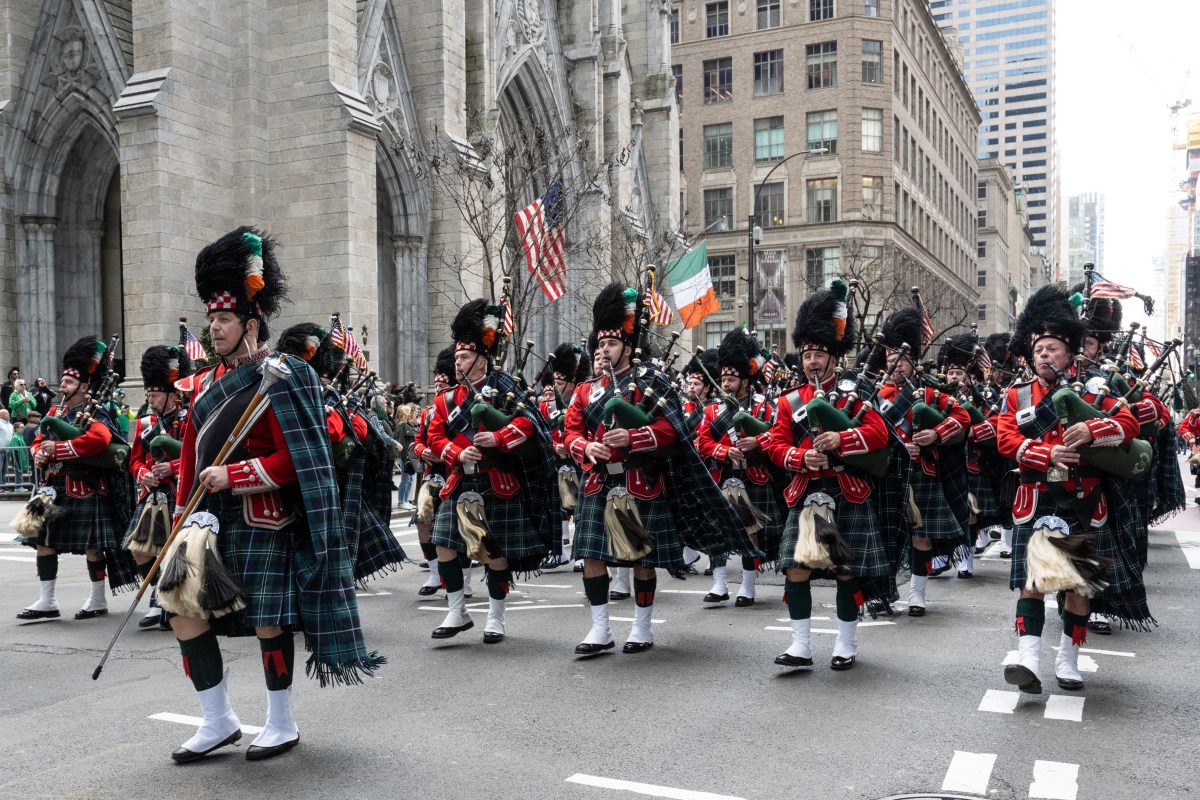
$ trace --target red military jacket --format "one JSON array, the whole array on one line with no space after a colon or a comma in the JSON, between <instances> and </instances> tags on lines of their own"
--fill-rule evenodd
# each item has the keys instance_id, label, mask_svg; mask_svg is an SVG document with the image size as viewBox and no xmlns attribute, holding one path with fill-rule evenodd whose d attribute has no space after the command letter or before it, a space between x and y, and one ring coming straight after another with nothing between
<instances>
[{"instance_id":1,"label":"red military jacket","mask_svg":"<svg viewBox=\"0 0 1200 800\"><path fill-rule=\"evenodd\" d=\"M1170 412L1166 405L1155 395L1146 389L1143 393L1142 399L1130 404L1130 408L1138 420L1139 424L1157 422L1160 427L1165 427L1170 424Z\"/></svg>"},{"instance_id":2,"label":"red military jacket","mask_svg":"<svg viewBox=\"0 0 1200 800\"><path fill-rule=\"evenodd\" d=\"M725 406L723 402L712 402L706 406L697 429L696 446L702 456L717 463L709 469L714 481L720 485L723 471L731 467L729 451L740 438L736 430L731 427L718 439L713 437L712 425L724 412ZM755 417L765 420L774 419L774 405L762 395L755 395L751 411ZM748 480L757 485L765 485L770 482L770 472L764 464L746 465L745 473ZM761 453L766 457L766 448L770 441L770 428L755 438L759 444Z\"/></svg>"},{"instance_id":3,"label":"red military jacket","mask_svg":"<svg viewBox=\"0 0 1200 800\"><path fill-rule=\"evenodd\" d=\"M342 441L347 435L343 418L340 412L335 409L327 413L327 428L332 445ZM357 412L351 412L351 425L354 433L359 442L364 441L367 435L368 427L366 420Z\"/></svg>"},{"instance_id":4,"label":"red military jacket","mask_svg":"<svg viewBox=\"0 0 1200 800\"><path fill-rule=\"evenodd\" d=\"M539 402L539 411L550 427L553 446L565 445L565 427L560 427L557 423L558 416L565 416L566 409L557 409L557 400L550 400Z\"/></svg>"},{"instance_id":5,"label":"red military jacket","mask_svg":"<svg viewBox=\"0 0 1200 800\"><path fill-rule=\"evenodd\" d=\"M450 440L446 429L451 413L465 413L460 410L468 398L468 389L461 384L440 394L435 398L433 416L428 428L426 443L448 468L447 480L440 494L443 499L450 498L465 474L460 459L463 450L472 445L472 439L463 431ZM494 432L497 442L497 451L508 454L535 434L533 424L527 419L518 416L502 429ZM479 466L479 473L488 475L491 486L497 497L506 498L515 496L521 487L515 473L495 465L489 465L488 452L484 450L485 457ZM476 383L476 388L482 387L485 378Z\"/></svg>"},{"instance_id":6,"label":"red military jacket","mask_svg":"<svg viewBox=\"0 0 1200 800\"><path fill-rule=\"evenodd\" d=\"M142 476L150 471L156 460L143 443L143 435L157 424L157 417L154 413L135 420L135 425L131 438L131 450L129 460L129 469L134 479L137 483L139 501L145 498L150 492L141 483ZM168 484L159 483L161 488L172 493L177 493L177 488L173 485L178 476L180 467L180 459L169 461L173 476ZM182 435L182 431L168 431L171 435L177 438Z\"/></svg>"},{"instance_id":7,"label":"red military jacket","mask_svg":"<svg viewBox=\"0 0 1200 800\"><path fill-rule=\"evenodd\" d=\"M1020 409L1019 393L1022 386L1030 387L1030 407L1036 406L1051 389L1039 378L1028 384L1019 384L1008 390L998 421L998 450L1001 455L1016 462L1023 473L1042 473L1042 479L1036 482L1023 482L1018 490L1013 509L1014 521L1019 524L1029 522L1035 513L1040 492L1050 490L1044 475L1051 466L1050 456L1054 446L1062 444L1065 428L1060 423L1039 439L1027 439L1017 426L1017 415ZM1120 445L1136 437L1141 426L1128 408L1123 408L1109 417L1089 420L1085 423L1093 436L1095 445ZM1061 483L1064 489L1072 493L1081 487L1089 495L1098 485L1099 477L1083 477ZM1097 527L1106 522L1108 511L1106 499L1102 497L1092 517L1092 526ZM1106 397L1101 400L1101 410L1110 411L1117 403L1116 398ZM1095 395L1085 394L1082 399L1090 403L1095 402Z\"/></svg>"},{"instance_id":8,"label":"red military jacket","mask_svg":"<svg viewBox=\"0 0 1200 800\"><path fill-rule=\"evenodd\" d=\"M968 429L970 425L970 414L950 396L930 387L925 387L917 392L916 402L922 402L936 409L947 416L934 430L938 435L940 442ZM913 458L914 465L919 466L926 475L937 476L937 466L938 452L936 446L922 451L920 455ZM898 436L904 443L910 443L912 436L912 414L911 409L905 417L910 426L894 426ZM893 399L899 392L899 388L893 384L887 383L881 387L878 394L881 401Z\"/></svg>"},{"instance_id":9,"label":"red military jacket","mask_svg":"<svg viewBox=\"0 0 1200 800\"><path fill-rule=\"evenodd\" d=\"M1180 423L1177 429L1179 433L1191 447L1195 447L1200 436L1200 408L1190 410Z\"/></svg>"},{"instance_id":10,"label":"red military jacket","mask_svg":"<svg viewBox=\"0 0 1200 800\"><path fill-rule=\"evenodd\" d=\"M81 435L72 439L53 442L52 460L66 464L103 453L112 440L112 434L106 425L98 421L93 421ZM66 494L75 498L86 498L95 493L90 485L79 477L68 474L64 474ZM102 471L96 469L96 475L100 477L94 481L100 494L108 496L108 485ZM40 431L35 437L31 446L31 452L35 457L43 441L43 437ZM60 407L52 406L48 412L48 416L58 416Z\"/></svg>"},{"instance_id":11,"label":"red military jacket","mask_svg":"<svg viewBox=\"0 0 1200 800\"><path fill-rule=\"evenodd\" d=\"M581 465L587 476L583 489L584 494L589 496L601 491L610 468L603 463L593 465L585 454L586 446L592 442L601 442L608 429L604 420L592 430L587 423L585 411L592 402L602 402L611 379L607 374L578 385L567 409L565 423L565 444L571 456ZM659 414L650 425L629 430L631 443L628 449L614 448L609 464L622 464L627 490L637 499L654 499L663 492L662 475L647 475L645 471L632 464L625 466L631 455L649 453L676 443L677 436L669 420ZM616 376L618 387L622 386L629 373L628 368ZM643 393L638 388L630 402L636 405L641 402Z\"/></svg>"},{"instance_id":12,"label":"red military jacket","mask_svg":"<svg viewBox=\"0 0 1200 800\"><path fill-rule=\"evenodd\" d=\"M283 503L279 489L297 483L296 473L282 430L272 409L268 408L250 430L240 448L250 457L225 466L233 495L242 497L244 519L250 526L274 530L281 530L295 519L295 512ZM193 419L189 416L184 433L178 476L177 508L183 508L194 483L198 466L201 470L209 465L197 465L195 444L196 432ZM222 362L214 367L206 367L193 375L194 397L198 398L231 369ZM262 347L258 353L240 357L238 364L260 359L267 353Z\"/></svg>"},{"instance_id":13,"label":"red military jacket","mask_svg":"<svg viewBox=\"0 0 1200 800\"><path fill-rule=\"evenodd\" d=\"M810 481L822 477L835 477L845 499L851 502L862 502L871 495L871 482L855 474L847 473L844 466L831 457L829 467L819 470L811 470L804 464L804 456L812 447L812 437L807 436L795 441L792 426L793 417L799 419L815 395L815 386L805 383L777 400L774 422L770 431L767 452L773 464L792 472L793 476L784 494L788 506L796 506L803 497ZM840 441L836 454L847 455L863 454L889 446L887 422L871 407L864 412L860 426L839 433ZM839 398L834 405L853 418L858 413L861 402L844 396ZM836 381L836 375L820 387L826 392L831 391Z\"/></svg>"}]
</instances>

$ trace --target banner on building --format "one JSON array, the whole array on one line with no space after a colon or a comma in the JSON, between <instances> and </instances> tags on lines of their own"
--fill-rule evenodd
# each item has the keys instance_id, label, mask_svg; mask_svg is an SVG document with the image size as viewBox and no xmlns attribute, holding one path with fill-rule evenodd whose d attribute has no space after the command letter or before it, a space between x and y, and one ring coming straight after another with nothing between
<instances>
[{"instance_id":1,"label":"banner on building","mask_svg":"<svg viewBox=\"0 0 1200 800\"><path fill-rule=\"evenodd\" d=\"M787 250L756 250L755 255L755 320L759 323L777 323L786 322L786 303L785 284L787 272Z\"/></svg>"}]
</instances>

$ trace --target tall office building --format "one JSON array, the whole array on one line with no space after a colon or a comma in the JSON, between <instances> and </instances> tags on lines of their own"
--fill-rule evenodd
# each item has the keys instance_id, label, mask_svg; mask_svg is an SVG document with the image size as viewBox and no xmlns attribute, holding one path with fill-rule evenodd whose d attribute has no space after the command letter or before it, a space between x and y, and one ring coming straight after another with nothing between
<instances>
[{"instance_id":1,"label":"tall office building","mask_svg":"<svg viewBox=\"0 0 1200 800\"><path fill-rule=\"evenodd\" d=\"M1093 263L1097 272L1104 273L1104 194L1088 193L1069 197L1068 202L1067 239L1068 257L1065 278L1071 286L1083 281L1085 263Z\"/></svg>"},{"instance_id":2,"label":"tall office building","mask_svg":"<svg viewBox=\"0 0 1200 800\"><path fill-rule=\"evenodd\" d=\"M1058 246L1060 236L1058 214L1059 181L1055 137L1055 19L1054 0L1021 0L1017 2L997 2L993 0L932 0L930 6L940 27L957 29L963 53L963 72L977 100L981 115L977 152L981 159L998 159L1012 169L1016 185L1024 191L1035 248L1053 264L1059 263ZM1064 264L1056 273L1065 280Z\"/></svg>"}]
</instances>

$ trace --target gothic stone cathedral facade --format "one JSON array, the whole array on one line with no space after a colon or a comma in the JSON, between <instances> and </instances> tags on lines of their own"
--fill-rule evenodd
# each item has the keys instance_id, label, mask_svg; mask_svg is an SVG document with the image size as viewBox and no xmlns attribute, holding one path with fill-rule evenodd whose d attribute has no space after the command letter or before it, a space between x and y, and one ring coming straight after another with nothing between
<instances>
[{"instance_id":1,"label":"gothic stone cathedral facade","mask_svg":"<svg viewBox=\"0 0 1200 800\"><path fill-rule=\"evenodd\" d=\"M596 197L569 220L566 235L599 243L571 257L567 296L537 313L526 332L542 352L584 328L592 294L582 287L620 266L613 238L620 226L649 234L674 230L679 216L678 122L669 63L669 3L662 0L35 0L0 0L0 359L55 382L58 353L79 336L122 334L127 374L147 345L176 340L178 316L189 315L197 332L204 322L191 285L194 256L203 245L240 223L259 225L277 236L293 299L274 329L305 319L322 323L333 310L367 335L372 364L384 378L427 382L431 354L448 342L448 320L467 293L484 293L484 277L463 268L481 244L453 199L441 191L414 154L456 150L488 167L480 142L517 141L535 129L570 158L559 174L571 191ZM550 178L534 175L508 192L517 209L541 195Z\"/></svg>"}]
</instances>

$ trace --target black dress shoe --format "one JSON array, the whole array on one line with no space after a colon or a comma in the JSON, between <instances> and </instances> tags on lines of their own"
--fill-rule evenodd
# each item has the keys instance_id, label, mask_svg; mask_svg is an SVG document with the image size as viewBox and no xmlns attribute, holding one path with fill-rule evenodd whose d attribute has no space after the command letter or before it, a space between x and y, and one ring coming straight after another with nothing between
<instances>
[{"instance_id":1,"label":"black dress shoe","mask_svg":"<svg viewBox=\"0 0 1200 800\"><path fill-rule=\"evenodd\" d=\"M968 579L973 578L973 573L968 570L960 570L957 574L958 578L963 579Z\"/></svg>"},{"instance_id":2,"label":"black dress shoe","mask_svg":"<svg viewBox=\"0 0 1200 800\"><path fill-rule=\"evenodd\" d=\"M630 641L625 643L621 651L626 654L634 654L643 652L652 648L653 646L653 642L634 642Z\"/></svg>"},{"instance_id":3,"label":"black dress shoe","mask_svg":"<svg viewBox=\"0 0 1200 800\"><path fill-rule=\"evenodd\" d=\"M615 642L610 641L604 644L592 643L582 643L576 646L575 651L575 655L586 656L593 656L598 655L607 650L615 648Z\"/></svg>"},{"instance_id":4,"label":"black dress shoe","mask_svg":"<svg viewBox=\"0 0 1200 800\"><path fill-rule=\"evenodd\" d=\"M1089 620L1087 624L1088 629L1100 635L1111 635L1112 631L1111 624L1105 620Z\"/></svg>"},{"instance_id":5,"label":"black dress shoe","mask_svg":"<svg viewBox=\"0 0 1200 800\"><path fill-rule=\"evenodd\" d=\"M84 610L82 609L74 614L74 620L84 620L91 619L107 615L109 610L106 607L101 609L89 610Z\"/></svg>"},{"instance_id":6,"label":"black dress shoe","mask_svg":"<svg viewBox=\"0 0 1200 800\"><path fill-rule=\"evenodd\" d=\"M703 571L703 575L706 576L712 576L713 572L713 568L710 566Z\"/></svg>"},{"instance_id":7,"label":"black dress shoe","mask_svg":"<svg viewBox=\"0 0 1200 800\"><path fill-rule=\"evenodd\" d=\"M286 752L296 746L299 741L299 735L294 739L277 745L264 747L251 745L246 751L245 759L249 761L259 761L269 759Z\"/></svg>"},{"instance_id":8,"label":"black dress shoe","mask_svg":"<svg viewBox=\"0 0 1200 800\"><path fill-rule=\"evenodd\" d=\"M419 588L418 593L419 596L431 596L436 594L441 589L441 585L431 585L429 586L423 586Z\"/></svg>"},{"instance_id":9,"label":"black dress shoe","mask_svg":"<svg viewBox=\"0 0 1200 800\"><path fill-rule=\"evenodd\" d=\"M583 568L582 564L576 563L573 568L573 572L578 573L583 573Z\"/></svg>"},{"instance_id":10,"label":"black dress shoe","mask_svg":"<svg viewBox=\"0 0 1200 800\"><path fill-rule=\"evenodd\" d=\"M1077 691L1082 690L1084 683L1082 679L1074 679L1059 677L1056 674L1056 680L1060 688L1070 691Z\"/></svg>"},{"instance_id":11,"label":"black dress shoe","mask_svg":"<svg viewBox=\"0 0 1200 800\"><path fill-rule=\"evenodd\" d=\"M474 627L474 622L469 619L465 625L455 627L453 626L439 627L433 630L430 638L437 639L446 639L454 637L458 634Z\"/></svg>"},{"instance_id":12,"label":"black dress shoe","mask_svg":"<svg viewBox=\"0 0 1200 800\"><path fill-rule=\"evenodd\" d=\"M612 590L609 594L610 601L619 601L627 599L632 595L628 592Z\"/></svg>"},{"instance_id":13,"label":"black dress shoe","mask_svg":"<svg viewBox=\"0 0 1200 800\"><path fill-rule=\"evenodd\" d=\"M834 656L831 660L831 669L835 671L843 671L851 669L854 665L857 657L853 655L852 656L846 657Z\"/></svg>"},{"instance_id":14,"label":"black dress shoe","mask_svg":"<svg viewBox=\"0 0 1200 800\"><path fill-rule=\"evenodd\" d=\"M188 763L196 761L204 757L215 750L236 742L242 737L242 733L240 729L235 731L223 740L204 751L192 751L181 747L177 749L171 754L171 758L178 763Z\"/></svg>"},{"instance_id":15,"label":"black dress shoe","mask_svg":"<svg viewBox=\"0 0 1200 800\"><path fill-rule=\"evenodd\" d=\"M1012 555L1011 551L1001 551L999 555L1001 559L1011 559Z\"/></svg>"},{"instance_id":16,"label":"black dress shoe","mask_svg":"<svg viewBox=\"0 0 1200 800\"><path fill-rule=\"evenodd\" d=\"M981 555L986 551L986 547L974 547L974 555Z\"/></svg>"},{"instance_id":17,"label":"black dress shoe","mask_svg":"<svg viewBox=\"0 0 1200 800\"><path fill-rule=\"evenodd\" d=\"M687 568L671 568L667 569L668 574L672 577L678 580L685 581L687 580Z\"/></svg>"},{"instance_id":18,"label":"black dress shoe","mask_svg":"<svg viewBox=\"0 0 1200 800\"><path fill-rule=\"evenodd\" d=\"M31 620L59 618L61 615L59 610L36 610L27 608L17 613L16 618L20 620Z\"/></svg>"},{"instance_id":19,"label":"black dress shoe","mask_svg":"<svg viewBox=\"0 0 1200 800\"><path fill-rule=\"evenodd\" d=\"M908 615L911 617L922 617L926 615L926 610L924 606L916 606L910 605L908 608Z\"/></svg>"},{"instance_id":20,"label":"black dress shoe","mask_svg":"<svg viewBox=\"0 0 1200 800\"><path fill-rule=\"evenodd\" d=\"M935 577L939 577L950 569L949 563L948 565L932 569L929 574L929 577L933 578Z\"/></svg>"},{"instance_id":21,"label":"black dress shoe","mask_svg":"<svg viewBox=\"0 0 1200 800\"><path fill-rule=\"evenodd\" d=\"M138 622L137 627L142 630L148 630L154 628L159 627L162 619L161 614L154 616L145 616Z\"/></svg>"},{"instance_id":22,"label":"black dress shoe","mask_svg":"<svg viewBox=\"0 0 1200 800\"><path fill-rule=\"evenodd\" d=\"M736 597L735 606L741 608L755 606L755 598L748 597L740 595Z\"/></svg>"},{"instance_id":23,"label":"black dress shoe","mask_svg":"<svg viewBox=\"0 0 1200 800\"><path fill-rule=\"evenodd\" d=\"M487 644L492 644L504 641L505 634L485 631L483 637L483 642Z\"/></svg>"},{"instance_id":24,"label":"black dress shoe","mask_svg":"<svg viewBox=\"0 0 1200 800\"><path fill-rule=\"evenodd\" d=\"M546 571L553 570L565 565L568 561L561 555L550 555L541 563L540 568L541 570Z\"/></svg>"},{"instance_id":25,"label":"black dress shoe","mask_svg":"<svg viewBox=\"0 0 1200 800\"><path fill-rule=\"evenodd\" d=\"M1004 670L1004 678L1007 684L1017 686L1021 692L1029 694L1042 694L1042 686L1040 680L1034 672L1019 664L1008 664Z\"/></svg>"},{"instance_id":26,"label":"black dress shoe","mask_svg":"<svg viewBox=\"0 0 1200 800\"><path fill-rule=\"evenodd\" d=\"M718 595L712 592L710 592L704 596L703 601L705 603L718 603L728 601L729 597L728 593Z\"/></svg>"},{"instance_id":27,"label":"black dress shoe","mask_svg":"<svg viewBox=\"0 0 1200 800\"><path fill-rule=\"evenodd\" d=\"M812 658L808 658L790 655L785 652L774 659L774 664L790 668L812 667L814 662Z\"/></svg>"}]
</instances>

